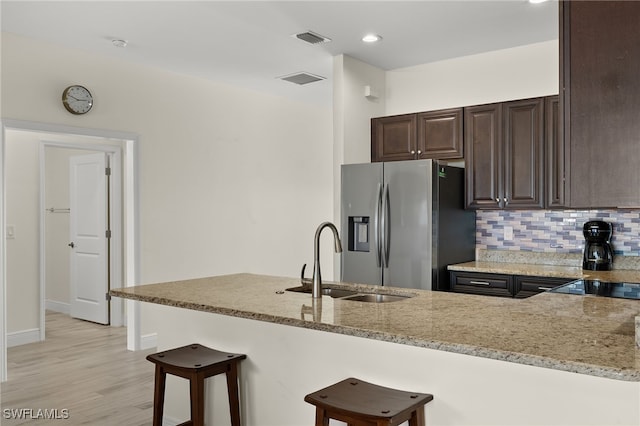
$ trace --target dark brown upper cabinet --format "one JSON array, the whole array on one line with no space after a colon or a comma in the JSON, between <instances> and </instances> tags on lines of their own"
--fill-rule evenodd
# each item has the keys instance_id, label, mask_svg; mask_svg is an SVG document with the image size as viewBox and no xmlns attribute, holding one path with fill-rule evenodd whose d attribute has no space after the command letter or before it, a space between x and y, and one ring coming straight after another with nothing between
<instances>
[{"instance_id":1,"label":"dark brown upper cabinet","mask_svg":"<svg viewBox=\"0 0 640 426\"><path fill-rule=\"evenodd\" d=\"M466 206L470 208L499 208L502 196L503 178L502 158L504 154L502 148L502 109L501 104L490 104L464 108L464 118L465 140L467 148L465 158L465 173L466 177L465 188Z\"/></svg>"},{"instance_id":2,"label":"dark brown upper cabinet","mask_svg":"<svg viewBox=\"0 0 640 426\"><path fill-rule=\"evenodd\" d=\"M451 159L456 159L463 158L463 108L455 108L451 109L417 113L417 123L418 127L417 134L417 149L418 158Z\"/></svg>"},{"instance_id":3,"label":"dark brown upper cabinet","mask_svg":"<svg viewBox=\"0 0 640 426\"><path fill-rule=\"evenodd\" d=\"M568 182L566 195L569 206L577 208L612 207L640 207L640 32L638 28L640 21L640 1L564 1L560 6L561 91L562 97L561 102Z\"/></svg>"},{"instance_id":4,"label":"dark brown upper cabinet","mask_svg":"<svg viewBox=\"0 0 640 426\"><path fill-rule=\"evenodd\" d=\"M375 118L371 119L371 154L372 162L423 159L454 159L463 157L462 108L449 109Z\"/></svg>"},{"instance_id":5,"label":"dark brown upper cabinet","mask_svg":"<svg viewBox=\"0 0 640 426\"><path fill-rule=\"evenodd\" d=\"M534 98L465 108L465 140L467 147L466 158L466 205L470 208L498 208L519 209L544 208L544 189L543 160L545 133L544 98Z\"/></svg>"},{"instance_id":6,"label":"dark brown upper cabinet","mask_svg":"<svg viewBox=\"0 0 640 426\"><path fill-rule=\"evenodd\" d=\"M505 179L503 207L516 208L544 208L544 181L543 168L544 138L544 98L531 99L508 102L503 104L505 168Z\"/></svg>"},{"instance_id":7,"label":"dark brown upper cabinet","mask_svg":"<svg viewBox=\"0 0 640 426\"><path fill-rule=\"evenodd\" d=\"M546 207L551 208L561 208L566 206L565 199L565 161L564 140L561 136L559 96L550 96L545 99L545 178L546 200Z\"/></svg>"},{"instance_id":8,"label":"dark brown upper cabinet","mask_svg":"<svg viewBox=\"0 0 640 426\"><path fill-rule=\"evenodd\" d=\"M371 119L371 156L372 162L383 161L394 161L415 159L416 150L417 114L400 115L376 118Z\"/></svg>"}]
</instances>

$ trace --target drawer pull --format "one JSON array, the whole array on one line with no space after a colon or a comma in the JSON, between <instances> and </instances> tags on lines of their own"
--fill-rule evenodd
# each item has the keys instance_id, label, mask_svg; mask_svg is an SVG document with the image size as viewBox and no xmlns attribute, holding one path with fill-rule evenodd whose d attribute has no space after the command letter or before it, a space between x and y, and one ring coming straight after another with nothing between
<instances>
[{"instance_id":1,"label":"drawer pull","mask_svg":"<svg viewBox=\"0 0 640 426\"><path fill-rule=\"evenodd\" d=\"M472 280L471 279L470 284L479 285L483 285L487 286L492 285L488 282L480 281L476 281Z\"/></svg>"}]
</instances>

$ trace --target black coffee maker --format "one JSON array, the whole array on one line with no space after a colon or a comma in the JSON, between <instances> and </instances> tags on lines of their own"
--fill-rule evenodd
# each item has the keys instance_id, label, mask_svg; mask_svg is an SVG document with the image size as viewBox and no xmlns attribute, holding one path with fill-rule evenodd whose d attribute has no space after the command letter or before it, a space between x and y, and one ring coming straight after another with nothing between
<instances>
[{"instance_id":1,"label":"black coffee maker","mask_svg":"<svg viewBox=\"0 0 640 426\"><path fill-rule=\"evenodd\" d=\"M585 238L585 244L583 258L583 270L603 271L610 270L613 262L613 251L610 242L612 234L612 227L611 223L600 221L587 221L583 227L583 234Z\"/></svg>"}]
</instances>

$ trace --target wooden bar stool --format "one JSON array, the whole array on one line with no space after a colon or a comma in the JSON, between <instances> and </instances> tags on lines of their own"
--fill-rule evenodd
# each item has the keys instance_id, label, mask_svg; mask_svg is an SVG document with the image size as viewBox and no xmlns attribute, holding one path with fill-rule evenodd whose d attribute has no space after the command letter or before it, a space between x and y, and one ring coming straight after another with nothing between
<instances>
[{"instance_id":1,"label":"wooden bar stool","mask_svg":"<svg viewBox=\"0 0 640 426\"><path fill-rule=\"evenodd\" d=\"M162 426L166 374L170 374L188 379L190 383L190 398L191 420L180 425L204 426L204 379L218 374L225 373L226 377L232 426L241 426L240 419L237 364L247 356L243 354L235 354L218 351L199 344L192 344L186 346L149 355L145 358L155 364L155 380L153 426Z\"/></svg>"},{"instance_id":2,"label":"wooden bar stool","mask_svg":"<svg viewBox=\"0 0 640 426\"><path fill-rule=\"evenodd\" d=\"M316 406L315 426L329 426L329 419L341 420L351 426L396 426L408 420L410 426L425 426L424 405L434 399L433 395L409 392L383 387L354 378L349 378L323 389L307 395L304 400L309 403Z\"/></svg>"}]
</instances>

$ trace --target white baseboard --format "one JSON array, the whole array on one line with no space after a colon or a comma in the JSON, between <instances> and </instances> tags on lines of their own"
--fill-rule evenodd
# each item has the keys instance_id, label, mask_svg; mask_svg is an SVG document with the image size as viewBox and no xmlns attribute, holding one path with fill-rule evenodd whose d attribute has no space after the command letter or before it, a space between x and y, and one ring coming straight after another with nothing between
<instances>
[{"instance_id":1,"label":"white baseboard","mask_svg":"<svg viewBox=\"0 0 640 426\"><path fill-rule=\"evenodd\" d=\"M45 309L48 310L65 314L69 315L70 313L70 304L47 299L45 302Z\"/></svg>"},{"instance_id":2,"label":"white baseboard","mask_svg":"<svg viewBox=\"0 0 640 426\"><path fill-rule=\"evenodd\" d=\"M149 349L157 347L157 333L149 333L151 334L142 335L141 338L141 350Z\"/></svg>"},{"instance_id":3,"label":"white baseboard","mask_svg":"<svg viewBox=\"0 0 640 426\"><path fill-rule=\"evenodd\" d=\"M7 347L11 347L18 346L31 343L40 342L40 328L31 329L20 331L15 332L7 333Z\"/></svg>"}]
</instances>

